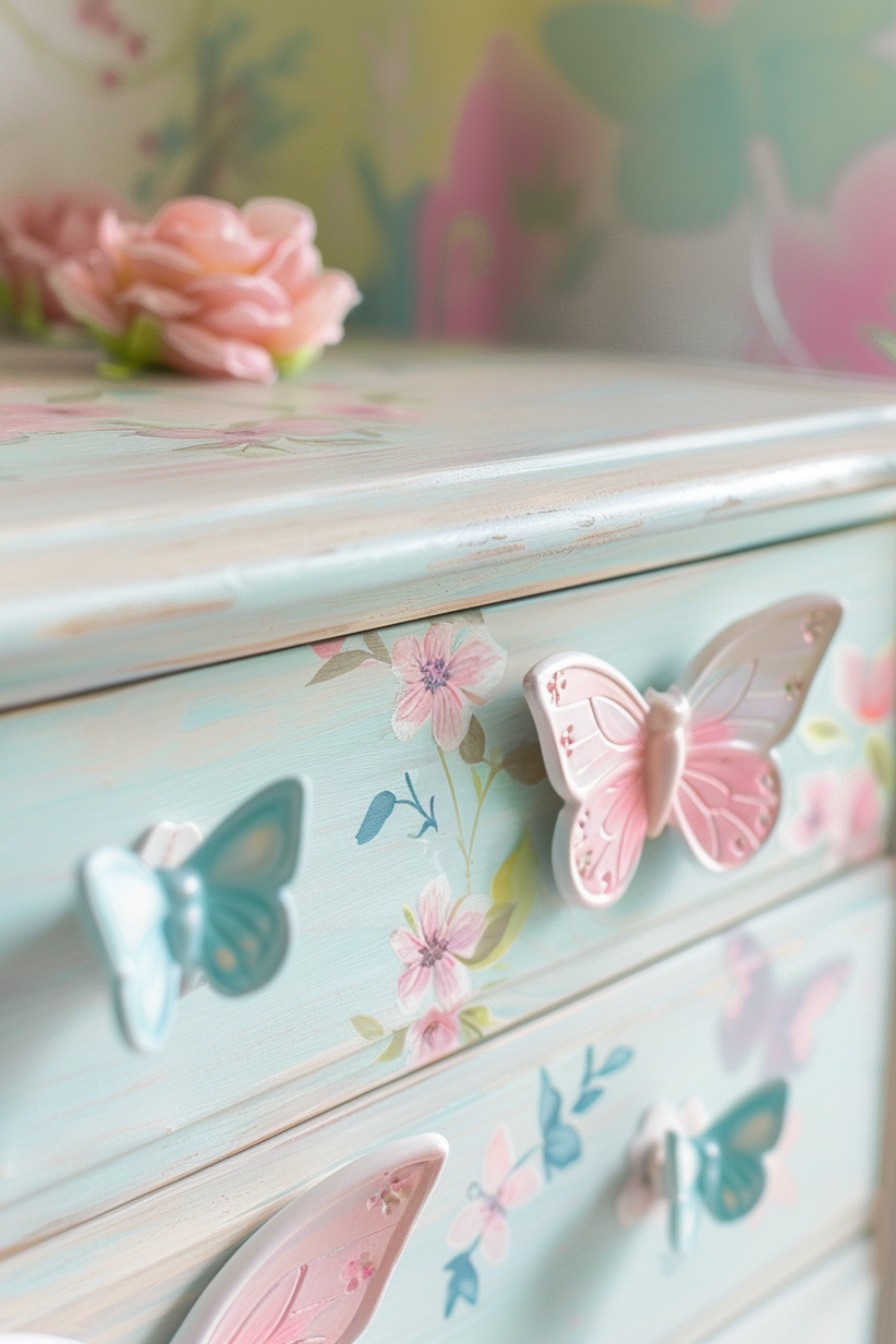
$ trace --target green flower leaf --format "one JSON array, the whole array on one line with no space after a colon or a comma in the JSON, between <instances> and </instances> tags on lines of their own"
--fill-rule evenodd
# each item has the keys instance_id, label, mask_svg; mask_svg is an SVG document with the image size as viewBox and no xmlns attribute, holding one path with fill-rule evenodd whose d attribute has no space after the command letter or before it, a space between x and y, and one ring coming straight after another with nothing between
<instances>
[{"instance_id":1,"label":"green flower leaf","mask_svg":"<svg viewBox=\"0 0 896 1344\"><path fill-rule=\"evenodd\" d=\"M459 753L465 764L474 765L482 762L484 758L486 741L484 731L481 724L475 715L472 715L468 729L459 747Z\"/></svg>"},{"instance_id":2,"label":"green flower leaf","mask_svg":"<svg viewBox=\"0 0 896 1344\"><path fill-rule=\"evenodd\" d=\"M362 633L362 639L372 656L382 663L390 664L391 660L386 646L381 636L378 631L374 630Z\"/></svg>"},{"instance_id":3,"label":"green flower leaf","mask_svg":"<svg viewBox=\"0 0 896 1344\"><path fill-rule=\"evenodd\" d=\"M801 737L810 750L818 754L827 754L848 743L849 737L839 722L829 717L819 716L805 719L801 724L799 731Z\"/></svg>"},{"instance_id":4,"label":"green flower leaf","mask_svg":"<svg viewBox=\"0 0 896 1344\"><path fill-rule=\"evenodd\" d=\"M418 929L417 922L413 912L408 905L403 905L402 909L405 920L412 932L417 933Z\"/></svg>"},{"instance_id":5,"label":"green flower leaf","mask_svg":"<svg viewBox=\"0 0 896 1344\"><path fill-rule=\"evenodd\" d=\"M486 965L495 959L493 955L503 940L516 908L511 901L498 905L491 906L485 917L485 925L475 948L468 958L457 957L473 968Z\"/></svg>"},{"instance_id":6,"label":"green flower leaf","mask_svg":"<svg viewBox=\"0 0 896 1344\"><path fill-rule=\"evenodd\" d=\"M404 1053L405 1045L405 1040L408 1029L405 1027L393 1032L390 1042L387 1046L377 1057L377 1062L388 1062L398 1058Z\"/></svg>"},{"instance_id":7,"label":"green flower leaf","mask_svg":"<svg viewBox=\"0 0 896 1344\"><path fill-rule=\"evenodd\" d=\"M494 1020L488 1007L484 1005L471 1005L460 1012L459 1019L466 1040L481 1040L489 1027L493 1024Z\"/></svg>"},{"instance_id":8,"label":"green flower leaf","mask_svg":"<svg viewBox=\"0 0 896 1344\"><path fill-rule=\"evenodd\" d=\"M486 923L479 942L466 964L480 968L494 964L504 956L520 934L529 916L535 896L540 887L537 857L527 829L519 843L497 871L491 885L491 905L486 915Z\"/></svg>"},{"instance_id":9,"label":"green flower leaf","mask_svg":"<svg viewBox=\"0 0 896 1344\"><path fill-rule=\"evenodd\" d=\"M538 785L546 776L542 753L537 742L529 742L512 749L504 758L503 767L507 773L515 782L530 786Z\"/></svg>"},{"instance_id":10,"label":"green flower leaf","mask_svg":"<svg viewBox=\"0 0 896 1344\"><path fill-rule=\"evenodd\" d=\"M370 655L367 650L351 649L340 651L327 659L310 680L308 684L312 685L333 679L353 671L368 659Z\"/></svg>"},{"instance_id":11,"label":"green flower leaf","mask_svg":"<svg viewBox=\"0 0 896 1344\"><path fill-rule=\"evenodd\" d=\"M350 1019L355 1029L365 1040L372 1041L383 1037L384 1029L379 1021L374 1017L362 1014L354 1016Z\"/></svg>"},{"instance_id":12,"label":"green flower leaf","mask_svg":"<svg viewBox=\"0 0 896 1344\"><path fill-rule=\"evenodd\" d=\"M892 792L896 783L896 763L894 759L893 750L889 742L879 734L875 733L869 736L865 743L864 755L879 785L888 792Z\"/></svg>"}]
</instances>

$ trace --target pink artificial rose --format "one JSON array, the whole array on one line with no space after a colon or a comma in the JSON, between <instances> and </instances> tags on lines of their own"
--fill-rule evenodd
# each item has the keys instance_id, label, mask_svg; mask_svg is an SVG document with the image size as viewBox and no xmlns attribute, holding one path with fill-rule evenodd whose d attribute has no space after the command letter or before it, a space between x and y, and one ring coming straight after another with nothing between
<instances>
[{"instance_id":1,"label":"pink artificial rose","mask_svg":"<svg viewBox=\"0 0 896 1344\"><path fill-rule=\"evenodd\" d=\"M169 203L147 224L126 223L112 210L102 215L98 246L88 259L68 261L54 270L51 283L68 313L89 326L105 349L126 368L165 365L190 374L272 382L278 374L301 367L323 347L342 339L344 317L361 298L352 277L341 271L323 269L320 254L314 244L315 220L306 207L280 198L258 198L241 209L207 197L186 197Z\"/></svg>"},{"instance_id":2,"label":"pink artificial rose","mask_svg":"<svg viewBox=\"0 0 896 1344\"><path fill-rule=\"evenodd\" d=\"M3 290L2 303L16 323L31 334L42 334L48 323L71 323L72 318L48 281L49 271L68 258L83 262L97 245L100 218L107 209L123 209L110 193L98 189L60 190L17 195L0 202L0 284Z\"/></svg>"},{"instance_id":3,"label":"pink artificial rose","mask_svg":"<svg viewBox=\"0 0 896 1344\"><path fill-rule=\"evenodd\" d=\"M411 1065L423 1064L447 1054L458 1046L460 1038L460 1023L456 1012L432 1008L419 1020L411 1024L406 1033Z\"/></svg>"},{"instance_id":4,"label":"pink artificial rose","mask_svg":"<svg viewBox=\"0 0 896 1344\"><path fill-rule=\"evenodd\" d=\"M484 631L456 637L453 624L441 622L429 626L422 642L413 636L404 636L395 641L392 651L392 671L405 686L398 694L392 722L393 731L399 740L408 740L430 718L435 743L444 750L453 750L460 745L468 729L473 707L484 704L502 676L507 656Z\"/></svg>"}]
</instances>

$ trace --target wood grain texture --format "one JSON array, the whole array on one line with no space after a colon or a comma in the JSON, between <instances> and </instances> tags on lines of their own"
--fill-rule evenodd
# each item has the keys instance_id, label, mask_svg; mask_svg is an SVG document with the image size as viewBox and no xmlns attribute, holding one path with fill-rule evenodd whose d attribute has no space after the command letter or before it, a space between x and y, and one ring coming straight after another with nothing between
<instances>
[{"instance_id":1,"label":"wood grain texture","mask_svg":"<svg viewBox=\"0 0 896 1344\"><path fill-rule=\"evenodd\" d=\"M859 853L832 834L797 843L806 779L828 781L831 805L846 814L839 783L869 777L866 755L873 737L885 752L893 731L891 711L873 726L850 717L836 691L839 651L853 645L870 657L891 637L896 603L896 530L889 524L510 605L457 622L463 638L488 636L509 655L504 675L488 704L478 708L485 752L539 764L521 685L524 671L545 655L574 647L608 658L640 686L669 684L701 646L731 619L801 590L829 590L847 602L844 622L803 715L828 728L820 743L795 732L782 747L786 805L778 833L750 866L722 877L699 869L673 834L649 845L627 898L603 914L569 909L558 900L550 873L551 836L560 803L545 782L527 783L500 769L479 812L476 791L492 773L452 752L438 755L428 723L409 741L398 741L390 723L399 684L387 661L397 639L427 631L426 623L346 644L349 671L319 680L333 665L307 647L2 716L0 725L6 899L0 908L0 1246L46 1236L377 1087L422 1059L406 1034L429 1008L403 1009L395 997L401 965L389 942L429 881L439 874L480 913L508 893L520 911L491 964L470 970L468 1038L505 1029L761 909L880 848L888 794L871 779L872 824ZM106 989L75 912L77 861L98 845L130 842L159 819L193 820L206 831L252 792L292 770L312 781L315 818L297 899L300 933L281 976L256 996L227 1001L202 988L183 999L172 1039L161 1056L143 1060L127 1052L114 1035ZM357 841L365 811L381 791L407 796L406 776L439 825L418 838L420 815L401 805L368 844ZM458 845L458 819L469 852L469 868Z\"/></svg>"},{"instance_id":2,"label":"wood grain texture","mask_svg":"<svg viewBox=\"0 0 896 1344\"><path fill-rule=\"evenodd\" d=\"M0 1263L0 1307L5 1328L60 1332L98 1344L166 1344L191 1303L232 1249L308 1180L353 1155L430 1125L449 1140L450 1156L443 1176L366 1337L372 1344L456 1341L460 1344L516 1344L536 1338L562 1339L565 1344L625 1344L702 1338L708 1321L721 1325L750 1299L779 1287L869 1224L876 1186L893 944L893 867L882 862L769 913L750 926L752 935L766 950L782 987L805 983L832 957L849 960L849 981L814 1031L810 1056L792 1075L791 1120L768 1191L755 1216L728 1227L706 1221L693 1258L670 1260L661 1218L621 1228L612 1207L625 1175L625 1150L645 1108L662 1098L678 1103L696 1091L715 1115L762 1077L762 1060L754 1056L732 1071L723 1062L719 1036L733 997L723 938L714 938L461 1057L389 1087ZM541 1170L542 1187L529 1202L509 1209L507 1258L491 1265L475 1247L468 1253L478 1275L476 1304L460 1298L446 1318L449 1261L463 1249L449 1234L458 1213L475 1200L486 1145L498 1123L506 1123L516 1158ZM546 1084L561 1098L555 1121L575 1131L579 1152L548 1174L543 1098ZM604 1095L577 1110L587 1049L595 1067L625 1046L635 1053L602 1076Z\"/></svg>"},{"instance_id":3,"label":"wood grain texture","mask_svg":"<svg viewBox=\"0 0 896 1344\"><path fill-rule=\"evenodd\" d=\"M885 516L896 510L896 447L892 393L880 384L752 370L685 367L591 356L379 345L334 351L307 380L268 389L151 377L119 385L95 378L90 355L4 348L1 390L5 408L0 438L0 704L24 703L448 610L582 583Z\"/></svg>"}]
</instances>

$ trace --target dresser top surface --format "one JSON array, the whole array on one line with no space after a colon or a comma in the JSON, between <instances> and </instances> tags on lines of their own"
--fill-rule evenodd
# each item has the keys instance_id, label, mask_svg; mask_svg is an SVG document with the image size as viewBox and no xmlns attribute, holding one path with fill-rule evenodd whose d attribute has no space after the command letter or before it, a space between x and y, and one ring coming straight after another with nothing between
<instances>
[{"instance_id":1,"label":"dresser top surface","mask_svg":"<svg viewBox=\"0 0 896 1344\"><path fill-rule=\"evenodd\" d=\"M584 582L787 535L879 515L882 505L860 505L896 487L896 392L886 384L750 369L676 365L588 354L350 342L325 357L304 380L268 387L151 376L119 383L97 377L91 353L9 345L0 354L0 704L16 703L477 603ZM833 511L820 522L806 512L826 499ZM801 518L782 524L781 508L803 510ZM693 543L682 548L681 529L692 529Z\"/></svg>"}]
</instances>

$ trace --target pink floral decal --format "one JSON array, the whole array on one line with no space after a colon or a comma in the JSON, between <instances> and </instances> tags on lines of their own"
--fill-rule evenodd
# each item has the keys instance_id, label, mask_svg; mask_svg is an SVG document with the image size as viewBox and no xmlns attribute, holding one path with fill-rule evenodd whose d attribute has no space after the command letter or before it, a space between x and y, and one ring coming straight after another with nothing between
<instances>
[{"instance_id":1,"label":"pink floral decal","mask_svg":"<svg viewBox=\"0 0 896 1344\"><path fill-rule=\"evenodd\" d=\"M868 766L860 765L843 776L832 770L801 777L798 786L799 806L786 838L795 852L804 852L818 844L827 843L832 860L859 863L871 858L882 850L884 813L876 777Z\"/></svg>"},{"instance_id":2,"label":"pink floral decal","mask_svg":"<svg viewBox=\"0 0 896 1344\"><path fill-rule=\"evenodd\" d=\"M406 1042L411 1065L415 1066L427 1063L448 1053L459 1046L461 1034L461 1023L457 1011L432 1008L418 1020L411 1023L407 1031Z\"/></svg>"},{"instance_id":3,"label":"pink floral decal","mask_svg":"<svg viewBox=\"0 0 896 1344\"><path fill-rule=\"evenodd\" d=\"M450 1246L462 1247L480 1237L483 1257L493 1265L506 1259L509 1248L508 1212L527 1203L537 1195L542 1185L541 1177L529 1154L521 1163L516 1162L511 1136L506 1123L500 1122L494 1131L485 1151L482 1184L474 1183L470 1190L471 1203L456 1216L447 1233L447 1241Z\"/></svg>"},{"instance_id":4,"label":"pink floral decal","mask_svg":"<svg viewBox=\"0 0 896 1344\"><path fill-rule=\"evenodd\" d=\"M457 635L451 623L434 623L428 628L422 642L413 636L404 636L395 641L392 651L392 666L395 676L405 684L398 696L391 725L399 740L408 740L430 719L436 745L447 752L456 749L463 740L470 722L473 707L484 704L502 676L507 656L484 631Z\"/></svg>"},{"instance_id":5,"label":"pink floral decal","mask_svg":"<svg viewBox=\"0 0 896 1344\"><path fill-rule=\"evenodd\" d=\"M340 1278L346 1293L353 1293L365 1282L372 1277L376 1269L369 1252L363 1252L358 1258L348 1259L340 1274Z\"/></svg>"},{"instance_id":6,"label":"pink floral decal","mask_svg":"<svg viewBox=\"0 0 896 1344\"><path fill-rule=\"evenodd\" d=\"M397 929L389 939L393 952L406 967L398 980L398 998L402 1009L415 1011L432 981L437 999L443 1008L452 1009L469 993L469 975L457 958L472 953L483 929L484 917L471 910L464 911L452 904L447 880L441 875L428 883L419 896L415 930Z\"/></svg>"},{"instance_id":7,"label":"pink floral decal","mask_svg":"<svg viewBox=\"0 0 896 1344\"><path fill-rule=\"evenodd\" d=\"M896 645L891 642L872 656L868 656L858 647L845 645L838 648L835 666L835 689L839 699L846 711L863 724L874 725L892 717L896 690Z\"/></svg>"}]
</instances>

